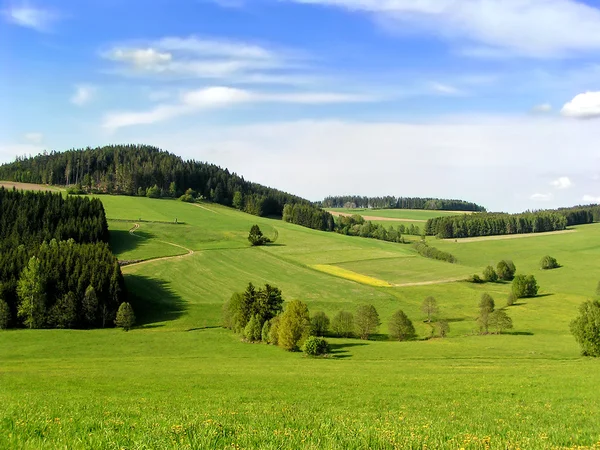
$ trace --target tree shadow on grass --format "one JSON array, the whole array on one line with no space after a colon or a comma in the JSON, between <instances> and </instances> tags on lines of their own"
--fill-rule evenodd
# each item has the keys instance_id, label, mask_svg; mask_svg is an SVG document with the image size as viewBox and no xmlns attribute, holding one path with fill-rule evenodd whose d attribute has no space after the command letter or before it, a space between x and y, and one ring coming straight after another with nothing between
<instances>
[{"instance_id":1,"label":"tree shadow on grass","mask_svg":"<svg viewBox=\"0 0 600 450\"><path fill-rule=\"evenodd\" d=\"M366 343L359 342L355 343L333 344L328 345L330 348L329 355L334 358L339 359L348 358L352 356L349 351L348 348L363 346L369 345Z\"/></svg>"},{"instance_id":2,"label":"tree shadow on grass","mask_svg":"<svg viewBox=\"0 0 600 450\"><path fill-rule=\"evenodd\" d=\"M542 298L552 296L555 294L551 293L544 293L546 294L541 294L537 295L534 297L532 298Z\"/></svg>"},{"instance_id":3,"label":"tree shadow on grass","mask_svg":"<svg viewBox=\"0 0 600 450\"><path fill-rule=\"evenodd\" d=\"M463 316L463 318L455 318L443 319L441 320L445 320L450 323L461 322L465 321L466 320Z\"/></svg>"},{"instance_id":4,"label":"tree shadow on grass","mask_svg":"<svg viewBox=\"0 0 600 450\"><path fill-rule=\"evenodd\" d=\"M137 229L134 236L126 230L109 230L109 246L114 254L121 254L136 249L145 241L155 237L155 235L146 231L142 231Z\"/></svg>"},{"instance_id":5,"label":"tree shadow on grass","mask_svg":"<svg viewBox=\"0 0 600 450\"><path fill-rule=\"evenodd\" d=\"M506 335L523 336L533 336L534 334L535 333L524 331L519 331L509 332L506 331L501 333Z\"/></svg>"},{"instance_id":6,"label":"tree shadow on grass","mask_svg":"<svg viewBox=\"0 0 600 450\"><path fill-rule=\"evenodd\" d=\"M129 295L129 300L135 312L137 325L143 328L154 328L164 326L163 324L153 325L158 322L172 321L180 318L187 309L185 301L171 288L170 283L160 280L136 274L126 274L125 281Z\"/></svg>"}]
</instances>

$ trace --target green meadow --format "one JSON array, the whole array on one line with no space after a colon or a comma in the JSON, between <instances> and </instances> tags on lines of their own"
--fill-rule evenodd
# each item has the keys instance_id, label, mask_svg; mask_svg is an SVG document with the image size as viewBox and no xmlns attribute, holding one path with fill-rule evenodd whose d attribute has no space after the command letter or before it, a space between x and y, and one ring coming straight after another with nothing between
<instances>
[{"instance_id":1,"label":"green meadow","mask_svg":"<svg viewBox=\"0 0 600 450\"><path fill-rule=\"evenodd\" d=\"M315 231L273 219L259 218L214 204L194 205L171 200L102 196L111 230L111 247L121 260L145 260L122 268L139 324L132 330L11 330L0 333L0 448L15 449L293 448L304 449L403 449L407 448L530 449L600 448L600 361L582 357L568 327L581 303L592 296L600 277L600 224L578 226L570 233L499 240L443 241L430 238L429 244L457 256L457 265L422 258L408 245ZM243 343L237 335L220 327L221 308L234 292L243 290L248 282L273 284L281 289L286 300L304 300L312 312L321 310L332 316L341 309L354 311L361 302L375 305L381 318L380 333L370 340L328 338L333 349L327 358L309 358L268 345ZM502 259L513 259L519 273L536 275L541 295L506 308L515 328L502 335L477 335L477 303L483 291L492 294L498 308L504 307L511 285L502 283L475 285L461 280ZM397 309L403 309L414 322L419 340L393 343L387 339L387 322ZM419 306L428 295L436 297L441 317L451 324L448 338L430 338L432 330ZM261 248L251 248L247 240L248 230L256 223L275 243ZM562 268L542 272L537 265L546 253L556 257ZM439 212L395 210L405 219L424 220ZM348 271L364 276L365 283L344 276ZM366 281L373 279L385 282L382 287Z\"/></svg>"},{"instance_id":2,"label":"green meadow","mask_svg":"<svg viewBox=\"0 0 600 450\"><path fill-rule=\"evenodd\" d=\"M461 214L456 212L433 210L421 210L399 209L376 209L354 208L350 209L338 208L331 208L326 210L347 214L355 214L372 217L380 217L384 218L420 221L425 221L431 218Z\"/></svg>"}]
</instances>

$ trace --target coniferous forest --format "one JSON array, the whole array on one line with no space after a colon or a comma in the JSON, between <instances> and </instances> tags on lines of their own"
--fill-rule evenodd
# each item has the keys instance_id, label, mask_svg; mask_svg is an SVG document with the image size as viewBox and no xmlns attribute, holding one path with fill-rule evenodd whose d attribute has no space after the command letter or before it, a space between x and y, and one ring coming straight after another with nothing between
<instances>
[{"instance_id":1,"label":"coniferous forest","mask_svg":"<svg viewBox=\"0 0 600 450\"><path fill-rule=\"evenodd\" d=\"M389 209L413 209L436 210L482 212L487 211L484 207L471 202L460 200L456 200L432 198L416 198L387 196L379 197L370 197L354 195L346 196L331 196L324 199L322 203L323 208L366 208Z\"/></svg>"},{"instance_id":2,"label":"coniferous forest","mask_svg":"<svg viewBox=\"0 0 600 450\"><path fill-rule=\"evenodd\" d=\"M284 205L288 203L310 204L307 200L278 190L244 180L244 178L212 164L190 160L185 161L179 157L155 147L142 145L116 145L110 146L46 153L33 157L18 159L13 163L0 166L0 179L28 183L36 183L56 185L75 185L81 193L101 193L161 197L179 197L190 188L206 199L227 206L233 206L248 213L260 216L282 216Z\"/></svg>"},{"instance_id":3,"label":"coniferous forest","mask_svg":"<svg viewBox=\"0 0 600 450\"><path fill-rule=\"evenodd\" d=\"M120 303L126 299L125 285L118 262L108 246L108 229L104 209L100 200L83 197L62 197L60 193L38 192L25 192L0 188L0 301L6 303L10 312L9 325L13 327L46 328L88 328L113 325L116 312Z\"/></svg>"}]
</instances>

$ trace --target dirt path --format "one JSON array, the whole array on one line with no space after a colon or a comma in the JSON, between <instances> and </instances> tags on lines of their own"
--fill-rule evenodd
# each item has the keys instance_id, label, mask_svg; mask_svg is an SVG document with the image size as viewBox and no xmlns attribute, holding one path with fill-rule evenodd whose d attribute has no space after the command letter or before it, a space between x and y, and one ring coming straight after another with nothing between
<instances>
[{"instance_id":1,"label":"dirt path","mask_svg":"<svg viewBox=\"0 0 600 450\"><path fill-rule=\"evenodd\" d=\"M454 241L457 243L465 243L486 241L499 240L514 239L535 237L542 236L548 236L562 234L573 233L578 230L562 230L558 231L535 233L515 234L505 235L485 236L468 238L450 239L443 239L446 241Z\"/></svg>"},{"instance_id":2,"label":"dirt path","mask_svg":"<svg viewBox=\"0 0 600 450\"><path fill-rule=\"evenodd\" d=\"M395 287L401 287L420 286L440 284L442 284L460 281L464 281L467 277L458 277L460 278L455 278L439 280L426 281L422 282L416 282L396 284L392 285Z\"/></svg>"},{"instance_id":3,"label":"dirt path","mask_svg":"<svg viewBox=\"0 0 600 450\"><path fill-rule=\"evenodd\" d=\"M169 260L176 259L181 259L185 257L189 257L195 253L193 250L177 244L170 242L159 240L156 241L158 242L173 246L187 251L187 254L171 256L164 257L152 258L142 261L126 265L121 268L126 270L126 268L136 266L153 262ZM140 224L135 223L133 228L129 229L129 233L139 239L146 239L143 237L135 234L135 231L140 228Z\"/></svg>"},{"instance_id":4,"label":"dirt path","mask_svg":"<svg viewBox=\"0 0 600 450\"><path fill-rule=\"evenodd\" d=\"M362 216L366 221L382 221L405 222L411 222L426 223L426 220L417 219L395 218L384 217L372 216L366 216L361 214L357 214ZM340 216L349 217L353 215L353 214L336 211L326 210L334 216Z\"/></svg>"}]
</instances>

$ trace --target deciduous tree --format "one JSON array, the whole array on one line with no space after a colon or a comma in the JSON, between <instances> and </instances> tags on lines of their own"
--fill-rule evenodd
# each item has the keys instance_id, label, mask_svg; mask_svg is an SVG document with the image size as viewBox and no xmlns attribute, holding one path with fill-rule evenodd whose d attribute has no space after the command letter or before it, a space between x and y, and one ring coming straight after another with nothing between
<instances>
[{"instance_id":1,"label":"deciduous tree","mask_svg":"<svg viewBox=\"0 0 600 450\"><path fill-rule=\"evenodd\" d=\"M415 338L416 334L415 329L412 322L408 317L402 310L397 310L393 315L389 323L389 334L392 339L400 341L410 340Z\"/></svg>"},{"instance_id":2,"label":"deciduous tree","mask_svg":"<svg viewBox=\"0 0 600 450\"><path fill-rule=\"evenodd\" d=\"M583 355L586 356L600 357L600 300L585 301L579 308L579 316L571 322L570 326L571 332L580 346Z\"/></svg>"},{"instance_id":3,"label":"deciduous tree","mask_svg":"<svg viewBox=\"0 0 600 450\"><path fill-rule=\"evenodd\" d=\"M311 318L311 334L314 336L324 336L327 334L330 324L330 320L328 316L322 311L317 311Z\"/></svg>"},{"instance_id":4,"label":"deciduous tree","mask_svg":"<svg viewBox=\"0 0 600 450\"><path fill-rule=\"evenodd\" d=\"M347 311L339 311L333 319L331 323L331 329L337 336L342 337L350 337L353 335L354 327L354 317L352 313Z\"/></svg>"},{"instance_id":5,"label":"deciduous tree","mask_svg":"<svg viewBox=\"0 0 600 450\"><path fill-rule=\"evenodd\" d=\"M495 330L497 334L501 334L505 330L513 328L513 323L511 318L502 310L495 310L490 314L489 319L489 326Z\"/></svg>"},{"instance_id":6,"label":"deciduous tree","mask_svg":"<svg viewBox=\"0 0 600 450\"><path fill-rule=\"evenodd\" d=\"M358 307L356 313L355 323L358 336L362 339L365 340L369 339L370 335L376 332L380 324L381 324L378 313L373 305L364 304Z\"/></svg>"},{"instance_id":7,"label":"deciduous tree","mask_svg":"<svg viewBox=\"0 0 600 450\"><path fill-rule=\"evenodd\" d=\"M278 345L283 348L289 351L296 351L301 347L305 339L309 336L310 330L310 318L308 308L306 304L299 300L294 300L289 303L281 315L279 327Z\"/></svg>"},{"instance_id":8,"label":"deciduous tree","mask_svg":"<svg viewBox=\"0 0 600 450\"><path fill-rule=\"evenodd\" d=\"M424 300L421 307L421 311L427 316L427 322L430 323L433 316L439 313L439 309L438 308L436 299L432 296L427 296Z\"/></svg>"},{"instance_id":9,"label":"deciduous tree","mask_svg":"<svg viewBox=\"0 0 600 450\"><path fill-rule=\"evenodd\" d=\"M41 328L45 320L45 294L39 259L33 255L29 261L28 266L24 269L18 282L17 292L20 302L18 308L18 316L23 319L24 324L29 328Z\"/></svg>"}]
</instances>

